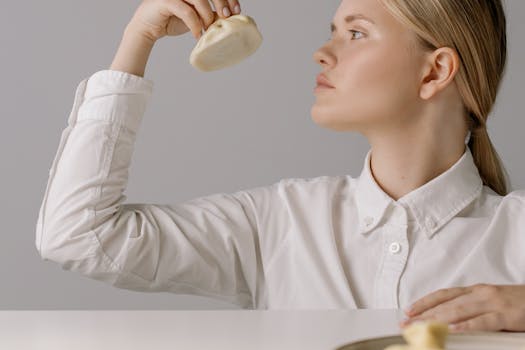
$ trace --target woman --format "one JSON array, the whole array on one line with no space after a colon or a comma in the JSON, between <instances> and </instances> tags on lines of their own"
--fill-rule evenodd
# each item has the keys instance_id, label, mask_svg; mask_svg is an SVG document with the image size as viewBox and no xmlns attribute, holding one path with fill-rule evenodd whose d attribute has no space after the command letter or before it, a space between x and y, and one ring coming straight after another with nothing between
<instances>
[{"instance_id":1,"label":"woman","mask_svg":"<svg viewBox=\"0 0 525 350\"><path fill-rule=\"evenodd\" d=\"M37 225L36 246L43 259L60 263L64 268L121 288L150 292L164 291L213 297L247 308L265 309L290 308L407 308L408 321L431 318L450 323L452 330L525 330L525 234L525 191L508 193L503 169L486 131L486 119L494 103L506 62L506 22L500 0L343 0L336 12L331 39L313 55L324 71L317 81L331 87L318 88L312 114L316 123L335 130L361 132L371 144L360 176L322 176L311 179L283 179L275 184L228 194L220 193L172 205L124 204L126 183L136 135L154 83L142 77L154 42L167 35L177 36L190 30L196 38L217 18L234 14L237 1L213 0L216 14L207 0L144 0L128 25L110 70L99 71L78 85L73 108L52 166Z\"/></svg>"}]
</instances>

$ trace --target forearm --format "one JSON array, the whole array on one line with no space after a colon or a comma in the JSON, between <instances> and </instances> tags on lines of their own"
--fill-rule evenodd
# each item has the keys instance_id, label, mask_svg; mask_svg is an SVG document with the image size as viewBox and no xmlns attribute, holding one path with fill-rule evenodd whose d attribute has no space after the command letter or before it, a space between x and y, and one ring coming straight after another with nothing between
<instances>
[{"instance_id":1,"label":"forearm","mask_svg":"<svg viewBox=\"0 0 525 350\"><path fill-rule=\"evenodd\" d=\"M120 44L110 68L112 70L122 71L142 77L144 76L146 66L149 56L154 45L154 41L139 33L133 30L133 27L128 25L125 30Z\"/></svg>"}]
</instances>

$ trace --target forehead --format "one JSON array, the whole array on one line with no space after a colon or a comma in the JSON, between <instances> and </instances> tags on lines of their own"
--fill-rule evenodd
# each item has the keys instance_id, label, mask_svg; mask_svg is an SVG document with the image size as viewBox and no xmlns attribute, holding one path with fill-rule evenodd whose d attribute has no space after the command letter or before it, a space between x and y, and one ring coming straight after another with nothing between
<instances>
[{"instance_id":1,"label":"forehead","mask_svg":"<svg viewBox=\"0 0 525 350\"><path fill-rule=\"evenodd\" d=\"M368 24L370 28L384 35L394 36L405 35L411 36L407 28L395 18L385 6L382 0L342 0L338 8L337 9L330 27L331 31L335 30L332 24L339 28L339 22L341 26L346 23L345 19L353 19L359 22ZM360 19L355 15L363 15L370 19L373 23L373 25Z\"/></svg>"},{"instance_id":2,"label":"forehead","mask_svg":"<svg viewBox=\"0 0 525 350\"><path fill-rule=\"evenodd\" d=\"M383 17L387 15L386 10L383 6L381 0L342 0L335 13L333 20L333 24L337 25L337 22L345 23L345 19L357 19L362 16L368 18L378 26L383 21Z\"/></svg>"}]
</instances>

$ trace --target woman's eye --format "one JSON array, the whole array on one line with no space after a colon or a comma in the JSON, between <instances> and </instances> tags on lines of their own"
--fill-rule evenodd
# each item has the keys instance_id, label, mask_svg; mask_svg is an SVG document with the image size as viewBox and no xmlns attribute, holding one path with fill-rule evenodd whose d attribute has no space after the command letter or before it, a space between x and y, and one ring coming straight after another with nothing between
<instances>
[{"instance_id":1,"label":"woman's eye","mask_svg":"<svg viewBox=\"0 0 525 350\"><path fill-rule=\"evenodd\" d=\"M353 33L357 33L364 34L362 32L354 30L349 30L349 32Z\"/></svg>"},{"instance_id":2,"label":"woman's eye","mask_svg":"<svg viewBox=\"0 0 525 350\"><path fill-rule=\"evenodd\" d=\"M354 33L358 33L363 35L365 33L355 30L349 30L350 34L351 32L353 36ZM331 40L332 39L331 37L327 39L327 42Z\"/></svg>"}]
</instances>

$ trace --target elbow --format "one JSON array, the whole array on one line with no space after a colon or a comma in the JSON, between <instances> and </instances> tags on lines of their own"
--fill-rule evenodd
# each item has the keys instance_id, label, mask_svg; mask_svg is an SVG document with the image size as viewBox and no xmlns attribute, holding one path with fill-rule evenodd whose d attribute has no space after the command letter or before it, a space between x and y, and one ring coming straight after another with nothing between
<instances>
[{"instance_id":1,"label":"elbow","mask_svg":"<svg viewBox=\"0 0 525 350\"><path fill-rule=\"evenodd\" d=\"M61 241L55 238L57 235L47 231L46 232L40 231L42 232L37 233L37 238L35 244L38 252L42 260L47 261L52 261L61 264L68 259L67 255L68 253L67 249L68 245L67 241Z\"/></svg>"},{"instance_id":2,"label":"elbow","mask_svg":"<svg viewBox=\"0 0 525 350\"><path fill-rule=\"evenodd\" d=\"M89 226L89 222L79 215L63 214L59 216L55 215L48 215L44 217L41 212L38 219L36 227L35 246L42 260L55 262L64 265L74 261L78 261L94 255L94 234Z\"/></svg>"},{"instance_id":3,"label":"elbow","mask_svg":"<svg viewBox=\"0 0 525 350\"><path fill-rule=\"evenodd\" d=\"M37 235L36 244L36 248L42 260L47 261L52 261L59 264L59 265L66 266L91 258L96 254L95 249L96 245L93 244L92 231L80 234L69 231L56 232L58 231L48 231L46 230Z\"/></svg>"},{"instance_id":4,"label":"elbow","mask_svg":"<svg viewBox=\"0 0 525 350\"><path fill-rule=\"evenodd\" d=\"M60 245L52 244L48 241L42 241L36 240L36 248L39 254L41 259L45 261L52 261L58 263L63 262L64 258L64 251L60 249Z\"/></svg>"},{"instance_id":5,"label":"elbow","mask_svg":"<svg viewBox=\"0 0 525 350\"><path fill-rule=\"evenodd\" d=\"M64 255L64 247L67 246L67 242L64 241L63 237L64 229L60 232L56 229L49 229L49 225L46 225L45 230L42 221L42 216L41 212L37 224L35 241L35 245L36 249L42 260L46 261L50 261L59 262L64 258L60 255ZM46 220L46 224L47 222L50 220Z\"/></svg>"}]
</instances>

